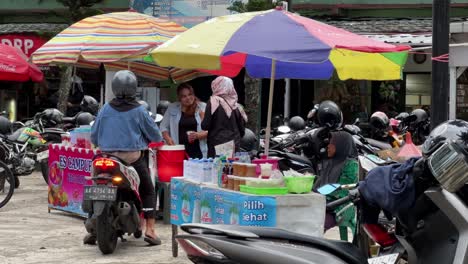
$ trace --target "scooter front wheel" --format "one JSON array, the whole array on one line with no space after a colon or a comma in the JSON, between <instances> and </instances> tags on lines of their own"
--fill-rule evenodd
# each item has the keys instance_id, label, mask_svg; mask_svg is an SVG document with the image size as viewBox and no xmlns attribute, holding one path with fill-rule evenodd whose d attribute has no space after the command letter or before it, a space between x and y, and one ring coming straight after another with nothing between
<instances>
[{"instance_id":1,"label":"scooter front wheel","mask_svg":"<svg viewBox=\"0 0 468 264\"><path fill-rule=\"evenodd\" d=\"M106 204L101 214L97 217L96 228L97 240L100 251L104 254L109 254L113 253L116 247L118 237L116 231L113 226L114 215L110 205Z\"/></svg>"}]
</instances>

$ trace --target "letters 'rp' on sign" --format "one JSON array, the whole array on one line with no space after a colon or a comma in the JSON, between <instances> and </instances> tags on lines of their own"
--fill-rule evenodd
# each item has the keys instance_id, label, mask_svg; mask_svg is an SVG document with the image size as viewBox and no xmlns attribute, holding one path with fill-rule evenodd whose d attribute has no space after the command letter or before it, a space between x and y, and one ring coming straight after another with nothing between
<instances>
[{"instance_id":1,"label":"letters 'rp' on sign","mask_svg":"<svg viewBox=\"0 0 468 264\"><path fill-rule=\"evenodd\" d=\"M47 42L46 40L37 36L31 35L11 34L8 34L4 35L0 35L0 43L6 45L12 46L17 48L21 50L26 56L30 57L32 53L38 49Z\"/></svg>"}]
</instances>

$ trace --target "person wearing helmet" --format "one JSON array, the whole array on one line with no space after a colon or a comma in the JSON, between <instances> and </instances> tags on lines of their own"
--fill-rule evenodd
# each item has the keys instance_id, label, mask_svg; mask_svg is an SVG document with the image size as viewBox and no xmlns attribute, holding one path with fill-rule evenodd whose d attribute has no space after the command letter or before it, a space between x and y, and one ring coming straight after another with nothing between
<instances>
[{"instance_id":1,"label":"person wearing helmet","mask_svg":"<svg viewBox=\"0 0 468 264\"><path fill-rule=\"evenodd\" d=\"M104 152L117 156L133 166L137 172L140 178L139 192L142 200L144 216L146 222L145 241L152 245L160 245L161 241L156 234L154 229L155 221L156 193L148 170L147 155L147 150L149 142L160 142L162 137L158 127L150 117L147 110L136 101L137 78L132 72L127 70L117 71L112 81L112 91L116 97L110 102L104 105L96 118L95 122L92 127L91 138L92 142ZM94 244L96 240L95 234L89 234L85 239L85 244Z\"/></svg>"},{"instance_id":2,"label":"person wearing helmet","mask_svg":"<svg viewBox=\"0 0 468 264\"><path fill-rule=\"evenodd\" d=\"M66 115L70 117L72 117L79 113L81 109L80 105L84 97L84 91L82 85L83 82L81 78L77 76L73 76L72 81L72 82L67 104L67 110Z\"/></svg>"},{"instance_id":3,"label":"person wearing helmet","mask_svg":"<svg viewBox=\"0 0 468 264\"><path fill-rule=\"evenodd\" d=\"M99 109L99 104L97 100L93 97L88 95L85 95L82 100L80 106L82 112L87 112L95 116L98 113Z\"/></svg>"},{"instance_id":4,"label":"person wearing helmet","mask_svg":"<svg viewBox=\"0 0 468 264\"><path fill-rule=\"evenodd\" d=\"M170 104L170 102L165 100L161 100L157 106L156 113L161 115L164 116L166 111L168 108Z\"/></svg>"},{"instance_id":5,"label":"person wearing helmet","mask_svg":"<svg viewBox=\"0 0 468 264\"><path fill-rule=\"evenodd\" d=\"M330 142L327 148L327 158L323 160L318 173L318 177L314 186L314 191L324 185L331 183L336 183L339 181L342 170L345 164L348 160L357 158L357 149L352 136L348 133L343 131L332 131ZM333 130L340 128L342 124L342 115L341 110L333 101L324 101L319 106L317 113L317 117L319 124L323 127L327 127Z\"/></svg>"},{"instance_id":6,"label":"person wearing helmet","mask_svg":"<svg viewBox=\"0 0 468 264\"><path fill-rule=\"evenodd\" d=\"M185 146L185 149L189 157L194 158L200 158L207 157L207 144L206 139L208 132L202 130L201 124L205 113L205 108L206 104L202 102L195 96L194 90L188 83L182 83L177 89L177 94L179 101L169 105L161 123L161 129L164 139L168 145L175 145L180 144Z\"/></svg>"},{"instance_id":7,"label":"person wearing helmet","mask_svg":"<svg viewBox=\"0 0 468 264\"><path fill-rule=\"evenodd\" d=\"M342 112L340 108L337 104L332 101L328 100L327 100L320 103L317 110L317 120L320 126L323 127L327 127L331 129L336 129L341 127L343 122L343 117Z\"/></svg>"},{"instance_id":8,"label":"person wearing helmet","mask_svg":"<svg viewBox=\"0 0 468 264\"><path fill-rule=\"evenodd\" d=\"M293 131L297 131L305 129L306 125L305 121L302 117L298 116L293 116L289 121L289 126Z\"/></svg>"}]
</instances>

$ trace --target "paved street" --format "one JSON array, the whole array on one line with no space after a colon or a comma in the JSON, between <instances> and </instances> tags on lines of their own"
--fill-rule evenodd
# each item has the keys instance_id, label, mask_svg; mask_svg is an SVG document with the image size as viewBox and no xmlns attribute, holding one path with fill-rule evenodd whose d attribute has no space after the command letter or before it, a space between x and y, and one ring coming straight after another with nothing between
<instances>
[{"instance_id":1,"label":"paved street","mask_svg":"<svg viewBox=\"0 0 468 264\"><path fill-rule=\"evenodd\" d=\"M147 243L140 239L129 238L127 243L119 243L115 253L109 256L102 255L96 246L86 246L81 242L85 232L82 219L62 212L53 211L49 214L47 208L47 186L38 172L31 176L20 177L21 184L20 188L16 190L11 201L4 207L0 209L0 263L4 264L37 263L135 263L169 263L173 264L192 263L183 256L178 258L172 258L170 238L171 232L170 226L157 225L157 229L163 241L163 245L155 247L146 247Z\"/></svg>"},{"instance_id":2,"label":"paved street","mask_svg":"<svg viewBox=\"0 0 468 264\"><path fill-rule=\"evenodd\" d=\"M172 258L170 238L171 232L170 226L158 224L157 229L163 241L163 245L155 247L146 247L147 243L140 239L128 238L128 242L124 243L119 242L118 247L113 255L102 255L96 246L83 245L82 239L85 234L83 219L57 211L47 212L47 187L39 173L34 173L33 175L20 178L21 184L20 188L16 190L11 201L5 207L0 210L0 263L4 264L35 263L122 263L166 263L177 264L190 263L184 255L183 251L179 251L179 258ZM337 238L337 232L333 229L326 237Z\"/></svg>"}]
</instances>

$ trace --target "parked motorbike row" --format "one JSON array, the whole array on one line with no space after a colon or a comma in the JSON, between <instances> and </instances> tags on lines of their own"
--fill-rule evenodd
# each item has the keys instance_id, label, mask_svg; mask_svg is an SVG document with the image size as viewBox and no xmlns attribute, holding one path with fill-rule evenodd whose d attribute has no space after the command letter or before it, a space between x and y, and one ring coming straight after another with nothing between
<instances>
[{"instance_id":1,"label":"parked motorbike row","mask_svg":"<svg viewBox=\"0 0 468 264\"><path fill-rule=\"evenodd\" d=\"M57 143L61 143L61 136L77 126L84 125L88 125L94 120L99 108L98 102L90 96L85 96L81 104L82 111L77 114L73 117L66 117L59 110L51 108L38 113L31 119L12 123L4 115L0 116L0 161L8 165L15 179L14 184L15 188L19 188L20 182L18 176L23 176L30 175L39 163L44 180L48 183L48 144Z\"/></svg>"},{"instance_id":2,"label":"parked motorbike row","mask_svg":"<svg viewBox=\"0 0 468 264\"><path fill-rule=\"evenodd\" d=\"M269 156L276 156L280 158L279 164L280 170L293 169L300 172L316 172L321 160L326 158L331 132L344 131L352 136L359 152L360 182L352 185L327 184L319 188L318 192L330 198L339 190L348 190L348 196L337 200L328 199L327 211L338 217L348 208L355 207L357 214L357 227L352 243L316 238L272 228L188 224L181 227L187 234L177 236L177 240L193 263L464 263L468 263L468 163L468 151L466 137L468 133L468 122L458 120L445 123L436 128L429 134L430 121L426 112L420 109L407 113L403 113L392 119L377 112L370 118L371 137L365 137L357 119L353 125L342 125L340 120L328 117L342 115L332 112L337 108L327 101L325 105L314 107L303 127L276 126L273 130ZM423 145L423 157L412 160L405 173L388 173L384 176L374 169L384 168L401 171L403 165L392 160L382 159L378 156L379 151L403 146L405 133L410 131L414 144ZM254 140L242 140L244 150L260 156L264 142L261 141L258 153L249 148ZM412 188L408 196L398 196L397 185ZM368 259L375 244L379 246L378 258ZM378 217L370 221L369 213L377 213ZM370 184L388 182L388 186Z\"/></svg>"}]
</instances>

